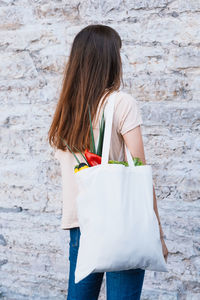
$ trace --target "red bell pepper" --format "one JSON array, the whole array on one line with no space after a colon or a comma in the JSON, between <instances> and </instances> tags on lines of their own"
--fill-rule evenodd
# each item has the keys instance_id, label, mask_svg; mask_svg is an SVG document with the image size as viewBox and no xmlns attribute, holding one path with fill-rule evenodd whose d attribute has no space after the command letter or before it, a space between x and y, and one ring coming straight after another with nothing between
<instances>
[{"instance_id":1,"label":"red bell pepper","mask_svg":"<svg viewBox=\"0 0 200 300\"><path fill-rule=\"evenodd\" d=\"M101 156L100 156L89 151L87 150L89 149L86 149L84 155L85 153L85 156L90 166L94 166L100 164L101 164Z\"/></svg>"}]
</instances>

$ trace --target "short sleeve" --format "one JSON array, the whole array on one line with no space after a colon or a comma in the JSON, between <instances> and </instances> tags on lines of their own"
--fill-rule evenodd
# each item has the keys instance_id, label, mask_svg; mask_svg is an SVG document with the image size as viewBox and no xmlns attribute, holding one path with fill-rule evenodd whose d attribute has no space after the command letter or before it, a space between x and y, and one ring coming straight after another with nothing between
<instances>
[{"instance_id":1,"label":"short sleeve","mask_svg":"<svg viewBox=\"0 0 200 300\"><path fill-rule=\"evenodd\" d=\"M139 125L143 124L143 122L139 106L137 102L130 94L123 92L119 100L116 104L116 110L115 112L116 116L116 120L117 132L123 135L127 132L133 129Z\"/></svg>"}]
</instances>

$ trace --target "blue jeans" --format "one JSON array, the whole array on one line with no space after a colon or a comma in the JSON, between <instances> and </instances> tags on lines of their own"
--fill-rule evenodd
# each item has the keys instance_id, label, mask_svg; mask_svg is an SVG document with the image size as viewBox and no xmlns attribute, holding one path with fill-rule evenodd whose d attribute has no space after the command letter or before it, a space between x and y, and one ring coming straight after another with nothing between
<instances>
[{"instance_id":1,"label":"blue jeans","mask_svg":"<svg viewBox=\"0 0 200 300\"><path fill-rule=\"evenodd\" d=\"M75 278L75 270L76 264L79 245L80 233L80 227L70 229L69 257L70 265L68 287L68 293L67 300L97 300L99 295L104 273L92 273L82 280L75 284L74 280ZM107 300L139 300L141 295L145 272L146 271L142 269L138 268L124 271L106 272L106 290Z\"/></svg>"}]
</instances>

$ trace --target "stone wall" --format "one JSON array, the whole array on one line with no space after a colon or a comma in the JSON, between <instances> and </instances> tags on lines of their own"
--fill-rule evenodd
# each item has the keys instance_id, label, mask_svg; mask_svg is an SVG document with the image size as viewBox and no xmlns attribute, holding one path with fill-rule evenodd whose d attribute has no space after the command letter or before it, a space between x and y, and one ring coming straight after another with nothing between
<instances>
[{"instance_id":1,"label":"stone wall","mask_svg":"<svg viewBox=\"0 0 200 300\"><path fill-rule=\"evenodd\" d=\"M122 54L125 89L137 99L142 112L143 122L142 129L147 163L152 163L160 216L170 253L168 259L170 273L146 272L142 295L142 300L200 300L200 226L199 219L200 215L199 190L200 183L199 164L200 75L200 0L129 0L125 1L117 0L98 1L90 0L55 1L39 0L0 0L0 50L1 156L1 197L0 212L1 224L0 241L1 291L0 298L12 300L18 299L57 300L66 299L68 271L68 232L60 229L61 215L61 183L59 163L53 159L53 153L47 141L47 134L58 97L64 64L68 56L71 44L76 33L88 24L101 23L112 26L119 32L123 41ZM100 298L105 299L105 279Z\"/></svg>"}]
</instances>

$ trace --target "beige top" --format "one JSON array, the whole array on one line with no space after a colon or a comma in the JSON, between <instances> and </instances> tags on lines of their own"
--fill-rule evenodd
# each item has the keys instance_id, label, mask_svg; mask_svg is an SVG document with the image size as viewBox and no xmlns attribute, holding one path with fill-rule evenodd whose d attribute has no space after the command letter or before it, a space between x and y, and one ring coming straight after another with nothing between
<instances>
[{"instance_id":1,"label":"beige top","mask_svg":"<svg viewBox=\"0 0 200 300\"><path fill-rule=\"evenodd\" d=\"M122 135L139 125L143 123L138 104L136 100L129 94L121 90L119 90L116 95L113 118L111 141L110 148L109 159L123 161L121 160L125 160L124 146L123 139ZM78 187L74 175L74 167L77 163L74 157L70 151L64 151L60 149L56 149L55 153L55 157L59 160L61 168L62 182L62 216L61 229L68 229L79 226L77 215L76 201L76 197L78 192ZM99 122L100 122L104 106L105 106L107 99L106 99L102 108L100 112L98 107L99 115L93 123L94 137L97 144L98 133L99 131ZM77 155L81 162L85 162L79 152ZM102 98L99 104L100 105Z\"/></svg>"}]
</instances>

